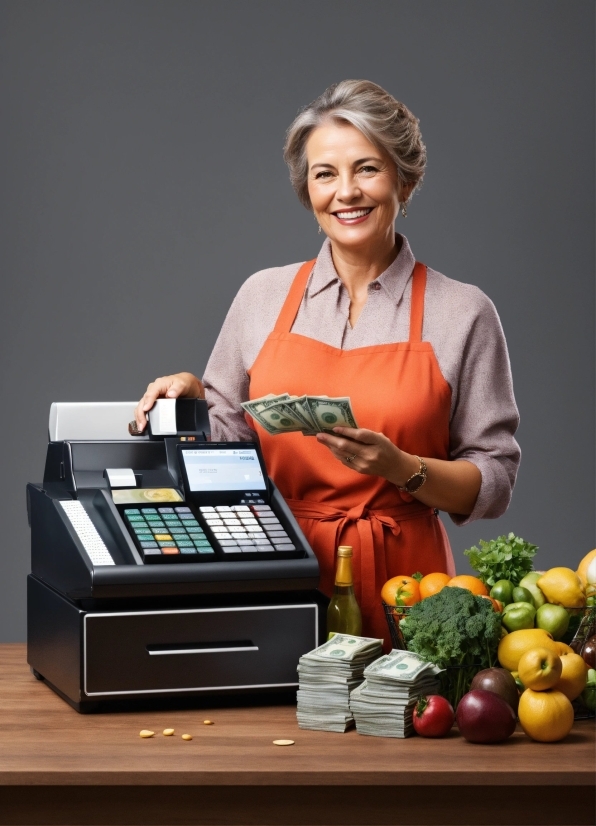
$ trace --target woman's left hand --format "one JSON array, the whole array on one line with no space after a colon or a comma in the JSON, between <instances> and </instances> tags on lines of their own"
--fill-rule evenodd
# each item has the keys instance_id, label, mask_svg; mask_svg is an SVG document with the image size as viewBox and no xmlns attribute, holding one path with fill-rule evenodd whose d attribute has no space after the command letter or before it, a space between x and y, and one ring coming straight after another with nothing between
<instances>
[{"instance_id":1,"label":"woman's left hand","mask_svg":"<svg viewBox=\"0 0 596 826\"><path fill-rule=\"evenodd\" d=\"M363 474L380 476L397 485L402 485L419 467L418 460L402 451L381 433L361 428L335 427L332 433L319 433L316 437L319 442L327 446L336 458L345 466ZM410 467L414 458L414 468Z\"/></svg>"}]
</instances>

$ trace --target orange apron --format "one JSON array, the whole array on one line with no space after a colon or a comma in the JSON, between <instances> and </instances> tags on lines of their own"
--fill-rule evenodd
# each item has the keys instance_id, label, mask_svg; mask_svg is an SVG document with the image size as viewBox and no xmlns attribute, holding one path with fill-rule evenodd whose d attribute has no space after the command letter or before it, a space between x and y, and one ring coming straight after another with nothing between
<instances>
[{"instance_id":1,"label":"orange apron","mask_svg":"<svg viewBox=\"0 0 596 826\"><path fill-rule=\"evenodd\" d=\"M267 469L298 520L320 563L320 590L330 597L333 589L337 545L352 545L355 592L363 615L363 635L388 638L388 630L381 604L380 589L390 576L439 571L456 574L447 534L436 512L381 477L364 475L342 464L315 438L296 433L271 436L247 415L247 420L258 432ZM349 396L358 425L382 433L407 453L448 460L451 390L441 373L430 342L421 341L427 267L419 263L414 266L409 341L344 350L291 332L314 261L309 261L298 270L275 326L249 371L251 400L272 393Z\"/></svg>"}]
</instances>

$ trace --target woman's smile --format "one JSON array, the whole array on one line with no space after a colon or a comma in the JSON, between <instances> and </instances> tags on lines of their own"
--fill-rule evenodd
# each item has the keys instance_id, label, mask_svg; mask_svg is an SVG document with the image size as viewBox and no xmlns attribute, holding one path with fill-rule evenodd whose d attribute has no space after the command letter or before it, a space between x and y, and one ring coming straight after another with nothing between
<instances>
[{"instance_id":1,"label":"woman's smile","mask_svg":"<svg viewBox=\"0 0 596 826\"><path fill-rule=\"evenodd\" d=\"M356 209L339 211L332 213L337 219L341 223L345 225L351 225L364 222L368 218L374 207L366 207Z\"/></svg>"}]
</instances>

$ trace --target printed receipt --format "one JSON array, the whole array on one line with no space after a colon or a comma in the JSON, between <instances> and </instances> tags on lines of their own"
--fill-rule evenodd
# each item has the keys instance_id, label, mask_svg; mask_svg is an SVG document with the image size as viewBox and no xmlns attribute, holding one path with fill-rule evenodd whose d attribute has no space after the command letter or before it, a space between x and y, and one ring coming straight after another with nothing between
<instances>
[{"instance_id":1,"label":"printed receipt","mask_svg":"<svg viewBox=\"0 0 596 826\"><path fill-rule=\"evenodd\" d=\"M151 426L152 434L165 436L170 435L176 435L177 431L176 418L176 399L158 399L149 414Z\"/></svg>"}]
</instances>

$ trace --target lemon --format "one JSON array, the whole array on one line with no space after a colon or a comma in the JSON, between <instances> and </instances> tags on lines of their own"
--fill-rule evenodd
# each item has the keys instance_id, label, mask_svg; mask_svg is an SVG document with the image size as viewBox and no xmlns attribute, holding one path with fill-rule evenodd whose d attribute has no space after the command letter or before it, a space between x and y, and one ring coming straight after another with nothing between
<instances>
[{"instance_id":1,"label":"lemon","mask_svg":"<svg viewBox=\"0 0 596 826\"><path fill-rule=\"evenodd\" d=\"M498 647L498 658L501 665L508 670L517 673L519 661L522 655L528 650L539 647L545 648L558 655L558 648L551 635L542 629L533 628L514 631L508 634L501 639Z\"/></svg>"},{"instance_id":2,"label":"lemon","mask_svg":"<svg viewBox=\"0 0 596 826\"><path fill-rule=\"evenodd\" d=\"M581 607L585 605L586 599L579 576L570 568L562 567L556 567L545 572L536 583L545 596L548 602L565 607Z\"/></svg>"}]
</instances>

